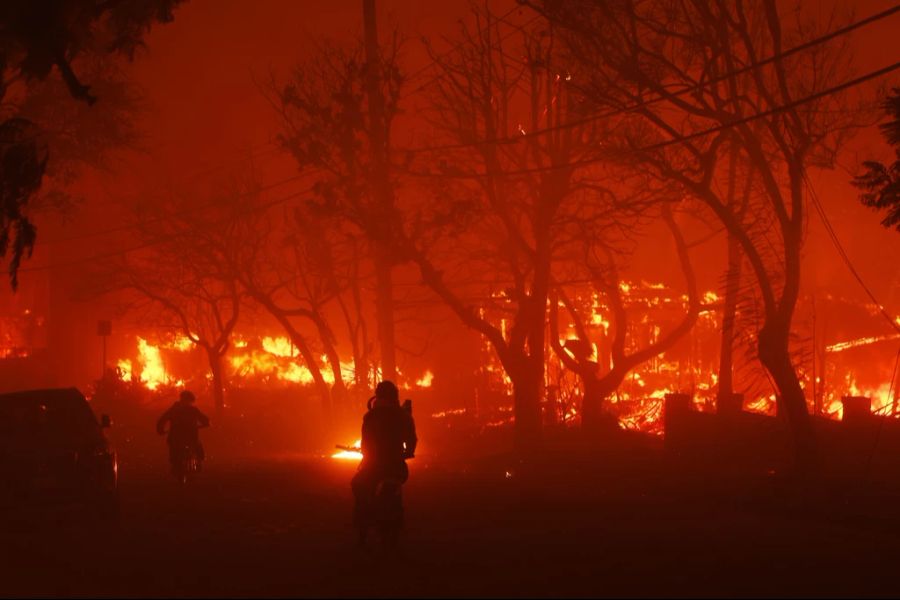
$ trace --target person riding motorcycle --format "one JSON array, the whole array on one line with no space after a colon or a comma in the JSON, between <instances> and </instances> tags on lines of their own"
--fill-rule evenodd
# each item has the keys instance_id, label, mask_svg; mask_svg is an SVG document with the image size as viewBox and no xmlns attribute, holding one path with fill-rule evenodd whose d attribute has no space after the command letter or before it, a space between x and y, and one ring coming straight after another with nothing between
<instances>
[{"instance_id":1,"label":"person riding motorcycle","mask_svg":"<svg viewBox=\"0 0 900 600\"><path fill-rule=\"evenodd\" d=\"M361 541L365 541L367 527L372 524L374 503L379 484L387 480L394 482L399 486L408 481L409 471L405 461L414 457L417 443L415 424L411 412L400 405L398 388L392 381L383 381L376 386L375 395L369 402L369 409L363 419L361 441L362 459L351 484L355 499L354 522L359 530Z\"/></svg>"},{"instance_id":2,"label":"person riding motorcycle","mask_svg":"<svg viewBox=\"0 0 900 600\"><path fill-rule=\"evenodd\" d=\"M169 458L173 469L177 469L184 448L192 448L197 458L201 461L205 458L203 447L199 438L199 428L209 427L209 418L194 406L195 398L194 394L187 390L183 390L178 399L160 418L157 423L157 432L161 435L166 434L166 428L168 424L168 434L167 441L169 448Z\"/></svg>"}]
</instances>

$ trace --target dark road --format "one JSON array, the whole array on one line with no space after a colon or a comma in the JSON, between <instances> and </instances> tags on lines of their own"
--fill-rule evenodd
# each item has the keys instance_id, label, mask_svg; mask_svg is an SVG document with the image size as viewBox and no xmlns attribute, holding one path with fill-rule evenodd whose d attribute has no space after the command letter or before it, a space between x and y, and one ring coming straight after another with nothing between
<instances>
[{"instance_id":1,"label":"dark road","mask_svg":"<svg viewBox=\"0 0 900 600\"><path fill-rule=\"evenodd\" d=\"M900 546L898 521L830 519L825 510L806 515L766 508L766 503L729 500L697 491L693 482L652 477L653 465L626 480L604 472L588 478L560 476L553 485L531 486L526 478L485 468L453 469L417 462L407 489L408 525L402 551L395 555L357 548L349 524L351 463L313 457L285 457L220 465L213 459L192 487L179 490L161 468L151 467L122 475L122 513L117 523L105 524L61 514L32 513L5 523L2 563L3 596L335 596L392 595L419 596L488 595L511 596L595 595L841 595L892 594L900 590L893 573Z\"/></svg>"}]
</instances>

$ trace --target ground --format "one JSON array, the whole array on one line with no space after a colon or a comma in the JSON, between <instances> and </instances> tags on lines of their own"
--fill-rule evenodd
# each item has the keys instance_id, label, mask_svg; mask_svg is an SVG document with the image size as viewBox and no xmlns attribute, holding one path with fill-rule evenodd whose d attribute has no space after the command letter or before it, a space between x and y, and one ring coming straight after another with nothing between
<instances>
[{"instance_id":1,"label":"ground","mask_svg":"<svg viewBox=\"0 0 900 600\"><path fill-rule=\"evenodd\" d=\"M452 463L421 456L411 463L412 478L405 491L408 527L399 553L357 548L350 524L351 499L348 485L354 466L322 456L291 454L239 460L212 455L199 479L186 489L178 489L159 460L130 466L121 476L122 514L116 523L103 523L65 513L36 512L4 521L0 576L3 596L586 596L725 596L898 595L900 587L894 572L900 552L900 519L893 518L894 510L860 511L869 499L858 489L842 484L800 501L771 481L709 484L707 477L672 464L662 454L649 452L641 457L628 454L625 469L602 456L578 456L560 470L560 456L530 470L497 456ZM892 501L880 494L878 503Z\"/></svg>"}]
</instances>

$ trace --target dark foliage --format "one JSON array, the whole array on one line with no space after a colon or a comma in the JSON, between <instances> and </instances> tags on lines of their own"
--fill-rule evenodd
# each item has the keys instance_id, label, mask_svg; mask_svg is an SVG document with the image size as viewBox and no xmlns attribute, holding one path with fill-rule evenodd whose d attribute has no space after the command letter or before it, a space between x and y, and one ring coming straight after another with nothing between
<instances>
[{"instance_id":1,"label":"dark foliage","mask_svg":"<svg viewBox=\"0 0 900 600\"><path fill-rule=\"evenodd\" d=\"M11 254L9 265L11 284L15 290L17 283L17 273L22 257L31 253L36 237L36 229L23 212L27 201L40 187L48 159L46 144L42 140L38 128L27 119L11 118L0 124L0 258Z\"/></svg>"},{"instance_id":2,"label":"dark foliage","mask_svg":"<svg viewBox=\"0 0 900 600\"><path fill-rule=\"evenodd\" d=\"M80 80L72 65L77 58L90 55L104 59L117 55L132 57L152 24L172 21L174 9L184 0L6 0L0 3L0 100L5 98L10 87L15 84L29 85L46 80L55 66L71 97L92 106L97 100L89 86ZM29 200L40 188L48 160L47 142L41 132L43 125L17 115L0 122L0 254L4 258L10 253L9 271L13 290L17 285L17 274L21 259L31 253L36 239L36 229L29 219L26 210Z\"/></svg>"},{"instance_id":3,"label":"dark foliage","mask_svg":"<svg viewBox=\"0 0 900 600\"><path fill-rule=\"evenodd\" d=\"M28 79L45 79L54 67L58 68L73 97L92 103L96 101L88 86L80 81L71 64L78 55L90 51L124 54L131 57L142 42L143 36L155 22L165 23L172 20L174 8L184 0L6 0L0 4L0 42L2 46L0 61L4 71L11 71Z\"/></svg>"},{"instance_id":4,"label":"dark foliage","mask_svg":"<svg viewBox=\"0 0 900 600\"><path fill-rule=\"evenodd\" d=\"M865 172L854 179L853 183L862 190L861 200L864 205L887 213L881 222L884 227L893 227L900 231L900 88L894 88L892 94L884 101L883 106L891 120L879 126L887 142L895 147L897 160L888 165L875 161L864 161Z\"/></svg>"}]
</instances>

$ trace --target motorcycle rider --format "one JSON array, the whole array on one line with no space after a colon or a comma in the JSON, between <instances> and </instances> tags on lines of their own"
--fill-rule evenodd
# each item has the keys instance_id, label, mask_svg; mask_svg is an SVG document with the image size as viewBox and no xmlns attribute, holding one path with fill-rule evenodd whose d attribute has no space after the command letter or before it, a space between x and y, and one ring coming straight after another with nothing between
<instances>
[{"instance_id":1,"label":"motorcycle rider","mask_svg":"<svg viewBox=\"0 0 900 600\"><path fill-rule=\"evenodd\" d=\"M354 521L360 534L360 542L364 542L367 530L372 521L372 510L379 483L389 479L400 484L407 482L409 472L405 460L414 457L417 442L415 425L410 408L401 407L399 400L399 390L392 381L382 381L377 385L374 397L369 400L369 409L363 419L361 441L362 460L351 484L355 500Z\"/></svg>"},{"instance_id":2,"label":"motorcycle rider","mask_svg":"<svg viewBox=\"0 0 900 600\"><path fill-rule=\"evenodd\" d=\"M183 390L178 399L160 418L157 423L157 432L161 435L166 434L166 425L169 424L167 441L169 448L169 458L173 469L177 469L181 453L185 447L192 447L198 459L202 461L205 456L203 448L199 438L199 428L209 427L209 420L207 416L194 406L195 396L191 391Z\"/></svg>"}]
</instances>

